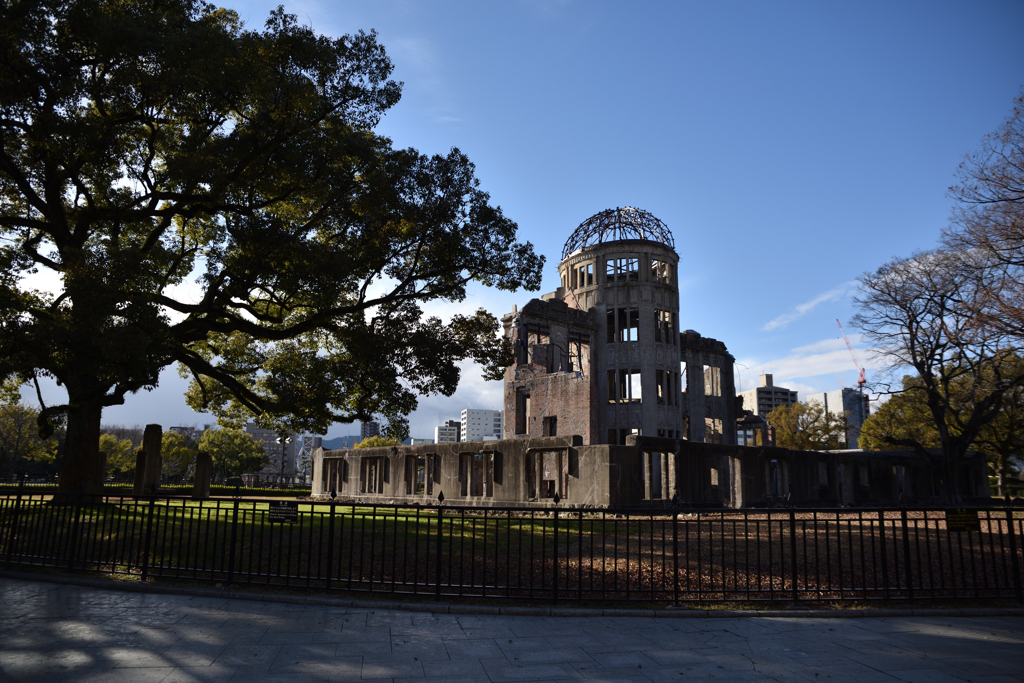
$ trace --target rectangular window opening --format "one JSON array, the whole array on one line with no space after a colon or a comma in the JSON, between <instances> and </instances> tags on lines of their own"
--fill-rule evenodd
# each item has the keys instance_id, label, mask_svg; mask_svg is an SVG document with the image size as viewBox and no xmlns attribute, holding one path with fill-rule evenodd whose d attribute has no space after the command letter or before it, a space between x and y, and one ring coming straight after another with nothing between
<instances>
[{"instance_id":1,"label":"rectangular window opening","mask_svg":"<svg viewBox=\"0 0 1024 683\"><path fill-rule=\"evenodd\" d=\"M543 418L543 436L548 437L553 436L557 436L557 416L547 416Z\"/></svg>"}]
</instances>

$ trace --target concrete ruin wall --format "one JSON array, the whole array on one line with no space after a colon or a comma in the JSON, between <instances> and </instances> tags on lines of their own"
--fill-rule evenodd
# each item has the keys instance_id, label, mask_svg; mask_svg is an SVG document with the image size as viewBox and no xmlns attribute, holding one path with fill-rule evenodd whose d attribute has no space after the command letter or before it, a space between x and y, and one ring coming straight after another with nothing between
<instances>
[{"instance_id":1,"label":"concrete ruin wall","mask_svg":"<svg viewBox=\"0 0 1024 683\"><path fill-rule=\"evenodd\" d=\"M736 443L736 421L739 416L737 409L734 376L734 359L723 342L702 336L693 330L688 330L680 334L680 347L681 359L685 364L687 387L682 399L683 415L687 425L687 438L692 441L732 445Z\"/></svg>"},{"instance_id":2,"label":"concrete ruin wall","mask_svg":"<svg viewBox=\"0 0 1024 683\"><path fill-rule=\"evenodd\" d=\"M632 436L626 445L584 445L580 436L556 437L314 452L313 497L329 497L332 489L341 501L433 505L442 491L448 504L486 507L503 505L551 507L556 493L562 507L661 508L674 504L686 507L777 507L789 504L808 507L897 505L901 489L908 504L937 503L940 493L932 475L936 470L912 452L796 451L781 448L732 446L654 437ZM960 492L966 499L990 497L985 458L973 452L961 463Z\"/></svg>"},{"instance_id":3,"label":"concrete ruin wall","mask_svg":"<svg viewBox=\"0 0 1024 683\"><path fill-rule=\"evenodd\" d=\"M594 323L591 314L570 308L562 301L554 299L545 301L533 299L520 311L503 318L506 336L511 340L516 360L514 364L506 369L504 387L504 439L538 438L563 434L581 435L583 444L597 443L596 418L596 385L591 374Z\"/></svg>"}]
</instances>

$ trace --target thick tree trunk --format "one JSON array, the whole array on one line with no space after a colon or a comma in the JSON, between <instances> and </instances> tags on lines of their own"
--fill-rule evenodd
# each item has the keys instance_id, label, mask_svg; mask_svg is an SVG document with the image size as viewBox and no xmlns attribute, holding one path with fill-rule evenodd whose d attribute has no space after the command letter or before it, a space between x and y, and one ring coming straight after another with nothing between
<instances>
[{"instance_id":1,"label":"thick tree trunk","mask_svg":"<svg viewBox=\"0 0 1024 683\"><path fill-rule=\"evenodd\" d=\"M1009 456L1005 454L1001 454L997 456L997 474L998 478L997 491L997 495L1001 498L1005 496L1007 492L1006 485L1006 481L1008 469L1008 464Z\"/></svg>"},{"instance_id":2,"label":"thick tree trunk","mask_svg":"<svg viewBox=\"0 0 1024 683\"><path fill-rule=\"evenodd\" d=\"M99 452L99 441L102 413L102 405L95 401L76 400L75 394L82 395L73 389L69 382L68 387L70 408L67 417L67 426L64 452L61 464L58 493L72 493L103 494L105 472L104 461Z\"/></svg>"},{"instance_id":3,"label":"thick tree trunk","mask_svg":"<svg viewBox=\"0 0 1024 683\"><path fill-rule=\"evenodd\" d=\"M959 505L963 502L960 494L958 485L959 477L959 467L962 457L953 457L947 453L944 458L945 462L945 471L944 492L945 502L950 505Z\"/></svg>"}]
</instances>

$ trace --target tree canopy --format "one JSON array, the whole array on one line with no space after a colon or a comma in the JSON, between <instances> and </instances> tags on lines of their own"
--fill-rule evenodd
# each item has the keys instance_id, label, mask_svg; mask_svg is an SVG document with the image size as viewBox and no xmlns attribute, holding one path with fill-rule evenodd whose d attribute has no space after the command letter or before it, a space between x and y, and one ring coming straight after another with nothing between
<instances>
[{"instance_id":1,"label":"tree canopy","mask_svg":"<svg viewBox=\"0 0 1024 683\"><path fill-rule=\"evenodd\" d=\"M780 447L798 450L821 450L842 448L846 440L846 416L828 412L822 404L814 402L810 403L797 402L790 405L779 405L767 415L766 420L775 430L775 444Z\"/></svg>"},{"instance_id":2,"label":"tree canopy","mask_svg":"<svg viewBox=\"0 0 1024 683\"><path fill-rule=\"evenodd\" d=\"M381 447L398 446L403 443L397 438L392 438L376 435L360 440L355 446L355 448L372 448Z\"/></svg>"},{"instance_id":3,"label":"tree canopy","mask_svg":"<svg viewBox=\"0 0 1024 683\"><path fill-rule=\"evenodd\" d=\"M106 474L121 473L135 470L137 462L137 454L139 450L130 439L119 439L116 435L109 433L102 433L99 439L99 450L106 454Z\"/></svg>"},{"instance_id":4,"label":"tree canopy","mask_svg":"<svg viewBox=\"0 0 1024 683\"><path fill-rule=\"evenodd\" d=\"M215 430L206 430L201 437L198 450L204 451L210 455L214 472L219 479L230 476L236 476L249 472L256 472L266 466L269 461L262 444L241 430L228 428Z\"/></svg>"},{"instance_id":5,"label":"tree canopy","mask_svg":"<svg viewBox=\"0 0 1024 683\"><path fill-rule=\"evenodd\" d=\"M262 425L325 432L330 423L386 417L390 433L403 437L419 394L453 393L459 380L458 361L473 358L495 379L511 358L494 317L483 311L445 321L422 315L423 302L463 300L470 281L507 290L538 288L543 259L516 238L516 227L479 187L472 162L457 149L435 157L397 148L373 131L384 112L399 101L400 85L389 79L393 65L372 31L333 38L318 35L278 8L260 32L243 26L235 13L193 0L148 1L46 0L0 4L0 377L29 383L50 376L67 391L67 403L45 406L39 417L44 433L66 415L67 431L61 489L97 493L103 485L97 450L102 410L157 384L161 369L174 363L192 382L186 400L239 426L250 414ZM35 270L59 277L58 292L27 290L20 281Z\"/></svg>"},{"instance_id":6,"label":"tree canopy","mask_svg":"<svg viewBox=\"0 0 1024 683\"><path fill-rule=\"evenodd\" d=\"M940 449L942 445L939 432L928 404L928 394L920 377L904 376L902 380L902 390L880 406L864 423L861 433L860 446L866 450L913 449L921 453L926 449ZM998 494L1004 494L1011 459L1024 457L1024 385L1018 384L1005 392L997 414L981 426L968 448L985 453L998 476ZM951 434L960 435L962 421L959 416L970 413L971 407L962 402L973 397L970 391L960 391L960 386L966 382L962 380L954 384L954 393L950 401L951 410L948 414L946 428ZM1024 360L1018 356L1007 359L1008 363L1024 364Z\"/></svg>"}]
</instances>

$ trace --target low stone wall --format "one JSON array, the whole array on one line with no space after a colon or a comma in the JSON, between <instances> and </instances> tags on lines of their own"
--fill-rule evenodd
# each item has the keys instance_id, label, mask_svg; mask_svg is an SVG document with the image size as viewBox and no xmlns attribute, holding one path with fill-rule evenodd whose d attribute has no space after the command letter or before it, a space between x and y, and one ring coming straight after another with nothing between
<instances>
[{"instance_id":1,"label":"low stone wall","mask_svg":"<svg viewBox=\"0 0 1024 683\"><path fill-rule=\"evenodd\" d=\"M552 437L343 450L319 450L314 453L312 497L336 497L345 501L434 505L442 493L446 503L465 506L610 507L621 508L683 506L769 507L790 504L806 506L879 506L899 504L901 495L908 504L932 503L941 493L933 474L940 469L910 451L793 451L781 448L730 446L654 437L630 436L626 445L583 445L581 436ZM966 499L990 496L984 456L972 453L961 463L960 490Z\"/></svg>"}]
</instances>

